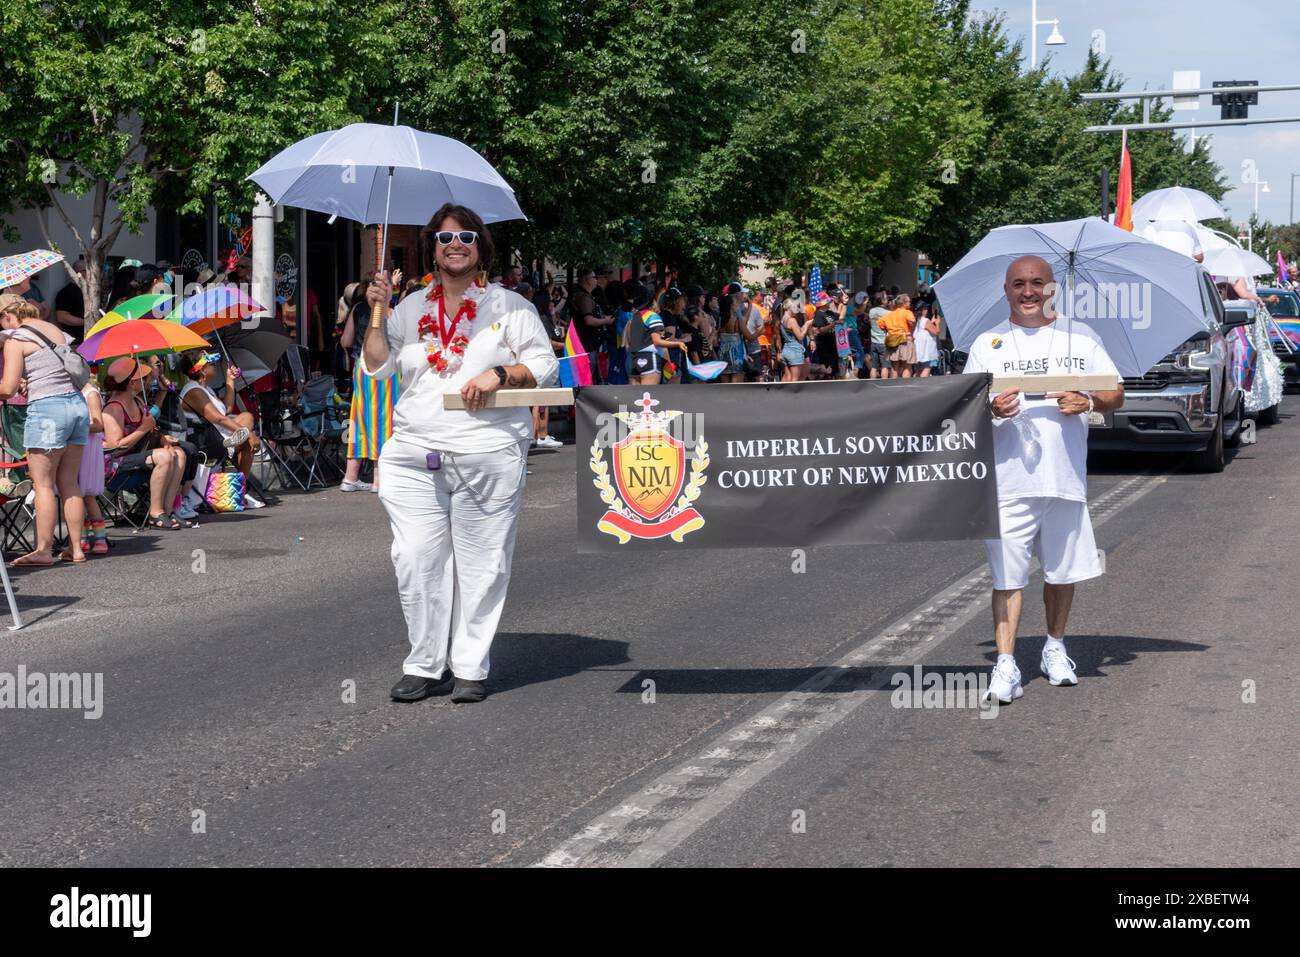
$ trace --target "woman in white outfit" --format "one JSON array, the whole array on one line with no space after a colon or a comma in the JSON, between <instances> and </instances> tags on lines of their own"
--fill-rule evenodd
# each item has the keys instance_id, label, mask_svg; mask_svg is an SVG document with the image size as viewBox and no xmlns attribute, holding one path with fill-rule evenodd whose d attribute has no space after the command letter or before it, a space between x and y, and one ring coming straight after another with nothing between
<instances>
[{"instance_id":1,"label":"woman in white outfit","mask_svg":"<svg viewBox=\"0 0 1300 957\"><path fill-rule=\"evenodd\" d=\"M932 315L931 307L923 305L918 308L914 341L915 345L915 359L913 367L913 376L929 377L936 366L939 358L937 339L940 329L938 317Z\"/></svg>"},{"instance_id":2,"label":"woman in white outfit","mask_svg":"<svg viewBox=\"0 0 1300 957\"><path fill-rule=\"evenodd\" d=\"M392 554L411 647L401 679L390 692L394 700L417 702L454 677L453 702L478 702L484 698L491 645L506 597L532 423L529 407L484 409L488 396L499 389L551 385L559 369L548 335L530 302L497 284L487 285L478 276L494 259L492 238L477 213L449 203L435 213L427 229L440 279L426 290L406 297L386 318L386 336L366 335L362 356L365 374L381 380L400 370L402 392L394 410L392 435L379 456L385 480L378 495L387 510L394 535ZM392 288L382 272L368 288L367 301L387 311ZM455 391L463 397L466 410L445 409L443 395Z\"/></svg>"}]
</instances>

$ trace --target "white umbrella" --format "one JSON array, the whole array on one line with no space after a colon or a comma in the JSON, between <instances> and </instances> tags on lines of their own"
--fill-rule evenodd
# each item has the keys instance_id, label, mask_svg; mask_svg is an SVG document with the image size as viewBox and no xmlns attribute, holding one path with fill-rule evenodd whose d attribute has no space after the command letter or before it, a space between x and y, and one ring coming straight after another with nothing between
<instances>
[{"instance_id":1,"label":"white umbrella","mask_svg":"<svg viewBox=\"0 0 1300 957\"><path fill-rule=\"evenodd\" d=\"M1242 248L1236 240L1197 224L1195 228L1204 251L1204 267L1214 275L1224 277L1252 277L1258 275L1271 275L1273 271L1272 265L1262 257Z\"/></svg>"},{"instance_id":2,"label":"white umbrella","mask_svg":"<svg viewBox=\"0 0 1300 957\"><path fill-rule=\"evenodd\" d=\"M449 201L472 208L486 223L525 218L508 183L482 156L461 141L404 126L356 123L337 130L315 134L283 150L249 177L276 203L310 209L367 224L382 223L425 225L436 208Z\"/></svg>"},{"instance_id":3,"label":"white umbrella","mask_svg":"<svg viewBox=\"0 0 1300 957\"><path fill-rule=\"evenodd\" d=\"M1203 271L1194 260L1096 218L1036 225L1015 225L995 228L933 286L957 349L967 349L978 335L1008 319L1011 310L1003 291L1006 270L1012 261L1024 255L1038 255L1048 262L1061 291L1063 322L1081 321L1094 329L1122 376L1139 376L1186 339L1212 328L1204 313Z\"/></svg>"},{"instance_id":4,"label":"white umbrella","mask_svg":"<svg viewBox=\"0 0 1300 957\"><path fill-rule=\"evenodd\" d=\"M1227 215L1220 205L1207 194L1197 189L1176 186L1147 192L1133 204L1132 215L1135 223L1142 220L1179 220L1189 222L1211 219L1225 219Z\"/></svg>"},{"instance_id":5,"label":"white umbrella","mask_svg":"<svg viewBox=\"0 0 1300 957\"><path fill-rule=\"evenodd\" d=\"M1198 253L1203 253L1204 249L1197 229L1193 224L1179 220L1162 220L1148 222L1141 225L1135 224L1135 231L1145 239L1192 258Z\"/></svg>"},{"instance_id":6,"label":"white umbrella","mask_svg":"<svg viewBox=\"0 0 1300 957\"><path fill-rule=\"evenodd\" d=\"M1257 254L1234 246L1226 245L1220 248L1206 249L1203 264L1208 271L1217 276L1234 277L1249 277L1272 274L1274 269L1269 262Z\"/></svg>"}]
</instances>

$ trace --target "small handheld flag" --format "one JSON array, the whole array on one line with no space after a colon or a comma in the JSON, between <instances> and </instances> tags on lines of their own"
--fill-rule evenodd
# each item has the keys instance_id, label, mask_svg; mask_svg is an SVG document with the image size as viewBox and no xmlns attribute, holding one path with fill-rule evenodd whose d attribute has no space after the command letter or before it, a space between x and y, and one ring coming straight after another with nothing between
<instances>
[{"instance_id":1,"label":"small handheld flag","mask_svg":"<svg viewBox=\"0 0 1300 957\"><path fill-rule=\"evenodd\" d=\"M711 381L717 378L726 368L727 362L720 360L702 362L698 364L692 363L687 360L687 370L691 375L703 381Z\"/></svg>"},{"instance_id":2,"label":"small handheld flag","mask_svg":"<svg viewBox=\"0 0 1300 957\"><path fill-rule=\"evenodd\" d=\"M559 370L560 382L563 387L588 386L592 385L592 376L589 356L583 346L575 329L574 323L570 322L565 335L565 354L559 359Z\"/></svg>"},{"instance_id":3,"label":"small handheld flag","mask_svg":"<svg viewBox=\"0 0 1300 957\"><path fill-rule=\"evenodd\" d=\"M809 279L809 295L810 301L814 304L820 305L819 296L828 300L823 291L823 283L819 265L815 262L812 268Z\"/></svg>"},{"instance_id":4,"label":"small handheld flag","mask_svg":"<svg viewBox=\"0 0 1300 957\"><path fill-rule=\"evenodd\" d=\"M1289 275L1284 257L1280 248L1277 252L1278 270L1279 283L1284 284L1289 283Z\"/></svg>"}]
</instances>

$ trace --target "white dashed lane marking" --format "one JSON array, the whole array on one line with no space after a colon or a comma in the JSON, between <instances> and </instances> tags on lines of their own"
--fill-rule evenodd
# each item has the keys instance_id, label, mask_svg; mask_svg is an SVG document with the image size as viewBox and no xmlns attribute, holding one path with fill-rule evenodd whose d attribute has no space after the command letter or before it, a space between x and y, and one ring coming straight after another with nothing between
<instances>
[{"instance_id":1,"label":"white dashed lane marking","mask_svg":"<svg viewBox=\"0 0 1300 957\"><path fill-rule=\"evenodd\" d=\"M549 867L653 865L770 774L879 691L869 686L826 695L825 690L839 679L875 665L908 666L986 609L992 580L986 565L921 603L883 631L871 636L753 717L722 733L699 752L636 792L624 797L533 865ZM1165 482L1166 475L1138 475L1121 482L1089 503L1094 526L1099 526Z\"/></svg>"}]
</instances>

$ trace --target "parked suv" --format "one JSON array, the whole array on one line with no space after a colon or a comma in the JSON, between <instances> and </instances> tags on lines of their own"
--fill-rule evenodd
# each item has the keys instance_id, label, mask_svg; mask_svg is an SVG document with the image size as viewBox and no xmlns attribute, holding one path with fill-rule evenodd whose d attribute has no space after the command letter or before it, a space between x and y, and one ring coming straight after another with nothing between
<instances>
[{"instance_id":1,"label":"parked suv","mask_svg":"<svg viewBox=\"0 0 1300 957\"><path fill-rule=\"evenodd\" d=\"M1238 445L1246 410L1235 362L1240 361L1239 344L1224 337L1227 330L1253 324L1255 318L1244 310L1227 310L1209 275L1202 270L1200 276L1205 330L1191 337L1140 377L1124 379L1125 395L1123 408L1112 413L1094 413L1090 418L1090 447L1098 449L1193 452L1199 471L1222 472L1225 462L1225 448ZM1255 362L1253 352L1246 361Z\"/></svg>"}]
</instances>

